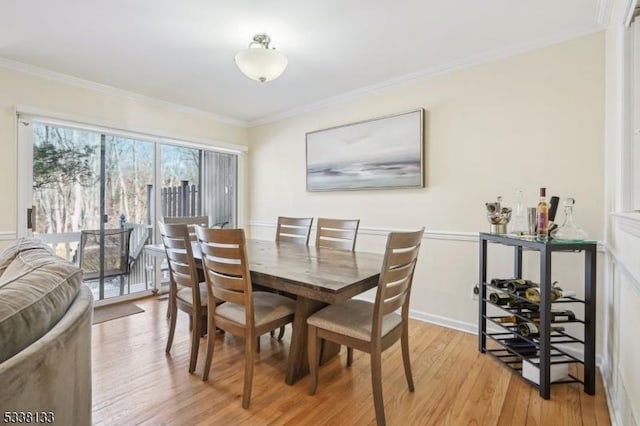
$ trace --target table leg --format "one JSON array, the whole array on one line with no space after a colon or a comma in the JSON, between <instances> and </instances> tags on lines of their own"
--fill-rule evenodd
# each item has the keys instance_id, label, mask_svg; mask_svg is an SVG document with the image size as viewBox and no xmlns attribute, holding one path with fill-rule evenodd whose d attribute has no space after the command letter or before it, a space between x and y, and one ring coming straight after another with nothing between
<instances>
[{"instance_id":1,"label":"table leg","mask_svg":"<svg viewBox=\"0 0 640 426\"><path fill-rule=\"evenodd\" d=\"M328 305L326 303L306 298L301 296L297 296L296 310L293 321L290 348L285 379L286 384L291 385L306 375L309 371L307 351L307 319L311 314ZM321 358L321 364L338 354L340 350L340 346L332 342L325 342L322 349Z\"/></svg>"}]
</instances>

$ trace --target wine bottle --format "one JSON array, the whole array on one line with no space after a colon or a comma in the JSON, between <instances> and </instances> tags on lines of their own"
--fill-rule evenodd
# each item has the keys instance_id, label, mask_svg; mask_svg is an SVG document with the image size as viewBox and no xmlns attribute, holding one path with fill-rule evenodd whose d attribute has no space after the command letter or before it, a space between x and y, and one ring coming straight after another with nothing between
<instances>
[{"instance_id":1,"label":"wine bottle","mask_svg":"<svg viewBox=\"0 0 640 426\"><path fill-rule=\"evenodd\" d=\"M530 322L521 322L518 326L518 333L525 337L539 337L540 333L539 327L535 324ZM558 326L550 327L550 331L554 332L560 332L565 330L564 327Z\"/></svg>"},{"instance_id":2,"label":"wine bottle","mask_svg":"<svg viewBox=\"0 0 640 426\"><path fill-rule=\"evenodd\" d=\"M573 311L569 310L560 310L558 311L551 311L551 321L553 322L572 321L576 319L575 313Z\"/></svg>"},{"instance_id":3,"label":"wine bottle","mask_svg":"<svg viewBox=\"0 0 640 426\"><path fill-rule=\"evenodd\" d=\"M539 309L539 305L538 305L526 300L516 299L514 298L513 300L509 302L508 307L511 308L520 310L525 309L526 309L533 312L537 312Z\"/></svg>"},{"instance_id":4,"label":"wine bottle","mask_svg":"<svg viewBox=\"0 0 640 426\"><path fill-rule=\"evenodd\" d=\"M517 323L517 319L518 320L515 316L504 316L506 317L501 317L493 318L494 321L500 323L513 323L513 324Z\"/></svg>"},{"instance_id":5,"label":"wine bottle","mask_svg":"<svg viewBox=\"0 0 640 426\"><path fill-rule=\"evenodd\" d=\"M499 292L491 292L489 295L489 299L491 303L498 305L506 305L510 303L513 299L511 296L505 293Z\"/></svg>"},{"instance_id":6,"label":"wine bottle","mask_svg":"<svg viewBox=\"0 0 640 426\"><path fill-rule=\"evenodd\" d=\"M548 233L549 219L548 215L549 211L549 205L546 198L546 188L542 187L540 190L540 198L537 207L537 240L548 241Z\"/></svg>"},{"instance_id":7,"label":"wine bottle","mask_svg":"<svg viewBox=\"0 0 640 426\"><path fill-rule=\"evenodd\" d=\"M495 287L500 288L506 288L509 282L513 280L511 279L505 279L493 278L495 279L491 279L490 284Z\"/></svg>"},{"instance_id":8,"label":"wine bottle","mask_svg":"<svg viewBox=\"0 0 640 426\"><path fill-rule=\"evenodd\" d=\"M528 280L520 279L513 279L508 281L506 285L507 291L511 292L512 293L517 293L518 291L525 290L535 285L534 283Z\"/></svg>"},{"instance_id":9,"label":"wine bottle","mask_svg":"<svg viewBox=\"0 0 640 426\"><path fill-rule=\"evenodd\" d=\"M527 288L525 292L525 297L532 302L536 303L540 303L540 294L538 289L536 288Z\"/></svg>"},{"instance_id":10,"label":"wine bottle","mask_svg":"<svg viewBox=\"0 0 640 426\"><path fill-rule=\"evenodd\" d=\"M551 290L551 297L552 301L565 297L574 297L576 296L576 292L571 290L564 290L556 285L555 286L555 282L554 285Z\"/></svg>"}]
</instances>

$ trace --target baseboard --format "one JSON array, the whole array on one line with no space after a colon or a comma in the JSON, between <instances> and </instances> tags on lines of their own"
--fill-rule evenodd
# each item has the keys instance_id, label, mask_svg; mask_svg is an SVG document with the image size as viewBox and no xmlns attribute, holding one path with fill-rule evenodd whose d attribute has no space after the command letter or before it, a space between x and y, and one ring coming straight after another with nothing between
<instances>
[{"instance_id":1,"label":"baseboard","mask_svg":"<svg viewBox=\"0 0 640 426\"><path fill-rule=\"evenodd\" d=\"M610 419L612 426L623 426L620 420L621 416L617 408L613 406L612 401L614 401L612 393L612 389L610 389L610 383L606 379L607 377L611 377L611 372L609 363L606 359L602 359L599 365L599 368L605 394L605 401L606 401Z\"/></svg>"}]
</instances>

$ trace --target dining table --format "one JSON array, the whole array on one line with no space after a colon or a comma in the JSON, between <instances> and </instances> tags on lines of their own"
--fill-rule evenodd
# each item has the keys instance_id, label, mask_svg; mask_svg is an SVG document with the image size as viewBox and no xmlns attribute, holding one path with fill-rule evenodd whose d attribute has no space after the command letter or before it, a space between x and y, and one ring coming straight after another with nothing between
<instances>
[{"instance_id":1,"label":"dining table","mask_svg":"<svg viewBox=\"0 0 640 426\"><path fill-rule=\"evenodd\" d=\"M307 319L310 315L328 305L345 300L362 293L377 286L383 261L383 254L358 251L350 251L273 241L248 239L247 244L247 253L251 277L253 285L276 291L295 298L296 304L285 376L285 382L291 385L307 374L309 370L307 352ZM323 345L321 364L339 353L340 346L327 342ZM163 245L157 244L145 247L147 253L157 256L164 253ZM193 243L193 253L197 263L201 255L198 244Z\"/></svg>"}]
</instances>

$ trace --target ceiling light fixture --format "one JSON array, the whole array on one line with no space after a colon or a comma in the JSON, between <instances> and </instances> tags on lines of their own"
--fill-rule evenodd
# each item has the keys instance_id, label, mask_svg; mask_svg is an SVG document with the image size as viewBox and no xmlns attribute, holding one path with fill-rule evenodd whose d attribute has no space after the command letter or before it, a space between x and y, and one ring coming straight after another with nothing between
<instances>
[{"instance_id":1,"label":"ceiling light fixture","mask_svg":"<svg viewBox=\"0 0 640 426\"><path fill-rule=\"evenodd\" d=\"M288 61L285 55L268 46L272 39L266 34L258 34L254 36L248 48L237 53L235 57L235 61L237 66L245 75L251 79L262 82L270 81L279 77L284 71L288 64Z\"/></svg>"}]
</instances>

